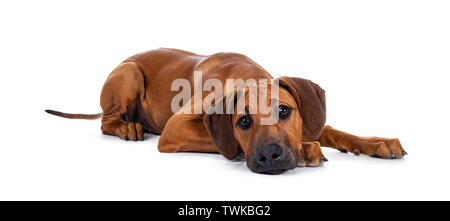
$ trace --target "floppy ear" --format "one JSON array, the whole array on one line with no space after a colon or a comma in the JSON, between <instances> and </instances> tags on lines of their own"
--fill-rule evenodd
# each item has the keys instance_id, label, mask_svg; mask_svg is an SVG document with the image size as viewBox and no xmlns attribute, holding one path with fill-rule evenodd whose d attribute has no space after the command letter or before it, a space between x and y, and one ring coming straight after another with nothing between
<instances>
[{"instance_id":1,"label":"floppy ear","mask_svg":"<svg viewBox=\"0 0 450 221\"><path fill-rule=\"evenodd\" d=\"M222 155L224 155L228 159L233 159L239 154L240 150L239 144L235 138L234 135L232 121L232 114L227 114L224 110L223 114L212 113L212 114L205 113L203 121L207 129L208 133L212 139L216 147ZM223 106L225 110L225 103L226 97L224 97L217 102L223 102Z\"/></svg>"},{"instance_id":2,"label":"floppy ear","mask_svg":"<svg viewBox=\"0 0 450 221\"><path fill-rule=\"evenodd\" d=\"M303 121L302 127L303 131L306 135L316 141L320 136L325 125L326 117L326 112L325 91L318 85L311 81L302 78L288 77L280 77L279 80L280 87L282 87L289 91L293 96L296 101L298 107Z\"/></svg>"}]
</instances>

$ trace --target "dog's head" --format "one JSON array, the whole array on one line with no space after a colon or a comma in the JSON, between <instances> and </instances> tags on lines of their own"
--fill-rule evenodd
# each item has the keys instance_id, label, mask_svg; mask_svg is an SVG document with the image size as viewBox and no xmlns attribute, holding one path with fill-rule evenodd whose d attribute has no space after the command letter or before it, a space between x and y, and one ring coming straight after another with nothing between
<instances>
[{"instance_id":1,"label":"dog's head","mask_svg":"<svg viewBox=\"0 0 450 221\"><path fill-rule=\"evenodd\" d=\"M235 158L241 151L244 155L248 166L252 171L259 173L278 174L296 167L298 158L297 151L301 146L302 136L305 135L310 139L317 140L321 134L325 123L326 113L325 94L324 90L314 83L308 80L300 78L280 77L279 80L278 101L269 100L271 83L267 85L267 101L269 105L274 101L277 105L271 113L263 114L259 110L255 113L249 113L249 108L252 104L248 98L248 91L244 93L245 97L245 112L234 111L233 114L205 114L204 121L206 127L216 147L226 158L231 159ZM278 115L278 119L275 124L265 125L261 122L263 118L266 119L272 117L274 113ZM226 103L227 98L225 96L220 102Z\"/></svg>"}]
</instances>

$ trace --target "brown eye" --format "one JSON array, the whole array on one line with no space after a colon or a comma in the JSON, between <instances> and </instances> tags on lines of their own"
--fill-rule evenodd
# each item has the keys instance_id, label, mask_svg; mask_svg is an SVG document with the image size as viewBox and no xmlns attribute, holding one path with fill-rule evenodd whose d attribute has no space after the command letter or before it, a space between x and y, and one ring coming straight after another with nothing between
<instances>
[{"instance_id":1,"label":"brown eye","mask_svg":"<svg viewBox=\"0 0 450 221\"><path fill-rule=\"evenodd\" d=\"M252 123L252 119L247 115L248 116L243 116L239 118L238 123L237 123L240 128L244 130L249 129L251 127Z\"/></svg>"},{"instance_id":2,"label":"brown eye","mask_svg":"<svg viewBox=\"0 0 450 221\"><path fill-rule=\"evenodd\" d=\"M279 108L279 118L283 120L289 117L289 116L291 112L291 108L287 107L289 106L284 105L280 105Z\"/></svg>"}]
</instances>

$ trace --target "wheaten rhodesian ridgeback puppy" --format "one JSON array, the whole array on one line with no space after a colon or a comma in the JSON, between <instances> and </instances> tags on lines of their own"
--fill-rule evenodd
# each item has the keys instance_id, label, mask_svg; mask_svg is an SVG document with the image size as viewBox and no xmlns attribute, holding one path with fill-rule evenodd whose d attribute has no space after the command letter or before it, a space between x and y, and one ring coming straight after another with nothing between
<instances>
[{"instance_id":1,"label":"wheaten rhodesian ridgeback puppy","mask_svg":"<svg viewBox=\"0 0 450 221\"><path fill-rule=\"evenodd\" d=\"M291 77L278 77L278 97L275 102L279 105L276 107L277 119L275 124L265 125L261 124L261 118L269 116L260 112L248 113L249 102L245 99L245 113L240 112L217 114L203 110L199 113L191 112L199 102L192 98L174 114L172 101L179 92L171 90L173 82L177 79L182 79L194 86L194 73L201 73L202 83L210 79L217 79L225 86L227 79L259 80L264 79L273 79L271 75L256 63L244 55L233 53L219 53L208 56L204 56L180 50L163 48L135 55L122 62L108 77L103 87L100 99L102 113L90 115L86 114L69 114L46 109L50 114L73 119L102 119L101 132L105 134L119 137L125 140L140 141L144 139L144 133L149 132L161 135L158 146L160 152L172 153L181 151L198 152L217 152L232 160L240 153L244 155L248 167L254 172L270 174L278 174L299 166L320 166L327 160L322 153L320 147L324 146L337 149L342 152L351 152L357 155L361 154L388 159L401 159L406 153L397 138L361 137L346 133L325 125L326 114L325 91L318 85L306 79ZM200 101L216 91L195 91L191 88L192 96L200 95ZM225 102L228 95L224 93L223 99L218 100L214 99L214 103ZM244 90L244 98L248 98L249 90ZM272 88L274 83L269 83L265 87Z\"/></svg>"}]
</instances>

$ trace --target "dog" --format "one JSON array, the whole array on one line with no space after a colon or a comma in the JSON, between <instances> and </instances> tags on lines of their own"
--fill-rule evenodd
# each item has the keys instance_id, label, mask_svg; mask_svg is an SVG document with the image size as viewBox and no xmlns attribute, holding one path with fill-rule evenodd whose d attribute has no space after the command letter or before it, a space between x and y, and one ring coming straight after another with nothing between
<instances>
[{"instance_id":1,"label":"dog","mask_svg":"<svg viewBox=\"0 0 450 221\"><path fill-rule=\"evenodd\" d=\"M397 138L362 137L343 132L326 125L326 106L325 91L317 84L309 80L293 77L281 77L275 79L265 70L250 58L238 53L219 53L207 56L176 49L161 48L131 56L114 69L105 82L101 93L100 102L102 113L96 114L70 114L46 109L46 113L73 119L101 119L101 130L103 134L115 136L125 140L142 141L146 132L160 135L158 150L165 153L186 152L218 152L230 160L243 153L248 167L252 172L268 174L279 174L296 167L313 167L322 165L327 160L321 151L320 146L331 147L345 153L364 154L385 159L401 159L407 154ZM262 87L268 90L276 87L271 81L276 80L278 99L274 101L278 105L272 113L249 113L248 108L250 103L245 100L245 112L220 114L204 111L191 113L207 97L218 92L211 92L189 90L194 96L176 111L173 110L173 100L178 94L173 89L173 82L177 79L183 79L191 85L195 85L195 73L201 73L201 84L213 78L226 85L228 79L256 80L272 80ZM261 125L262 118L269 116L277 116L276 124ZM215 104L226 103L229 93L222 97L212 99ZM249 89L240 94L244 98L249 98ZM192 99L197 96L201 101ZM230 94L237 95L236 90ZM261 83L255 83L261 88Z\"/></svg>"}]
</instances>

